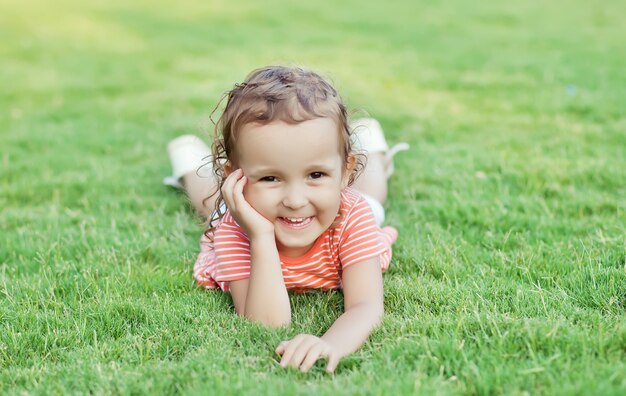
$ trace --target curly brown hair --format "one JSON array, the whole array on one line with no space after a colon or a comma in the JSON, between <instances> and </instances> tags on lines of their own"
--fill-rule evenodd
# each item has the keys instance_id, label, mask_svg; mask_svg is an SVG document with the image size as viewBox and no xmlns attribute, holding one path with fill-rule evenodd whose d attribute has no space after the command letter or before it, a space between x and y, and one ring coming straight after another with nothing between
<instances>
[{"instance_id":1,"label":"curly brown hair","mask_svg":"<svg viewBox=\"0 0 626 396\"><path fill-rule=\"evenodd\" d=\"M348 185L352 184L364 166L366 160L363 155L353 152L351 140L352 132L349 127L346 106L333 86L317 73L300 67L269 66L253 70L242 83L235 84L233 88L225 94L220 103L226 98L226 105L220 117L214 124L212 151L212 165L219 185L213 195L218 194L215 206L215 215L208 220L207 234L214 229L216 223L224 214L224 208L221 188L226 176L224 167L228 163L237 163L235 147L238 135L244 125L251 123L266 124L278 121L294 124L321 117L327 117L336 121L345 166L352 156L357 163L349 177ZM218 105L212 114L217 111Z\"/></svg>"}]
</instances>

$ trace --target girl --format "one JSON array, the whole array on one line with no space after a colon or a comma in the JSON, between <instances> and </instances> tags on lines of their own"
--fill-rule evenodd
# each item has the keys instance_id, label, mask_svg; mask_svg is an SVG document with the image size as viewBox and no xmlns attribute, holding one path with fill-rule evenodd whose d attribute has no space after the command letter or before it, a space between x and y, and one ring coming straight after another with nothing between
<instances>
[{"instance_id":1,"label":"girl","mask_svg":"<svg viewBox=\"0 0 626 396\"><path fill-rule=\"evenodd\" d=\"M213 173L198 165L210 155L208 147L194 136L186 135L171 142L168 147L175 174L165 183L184 187L197 211L211 221L201 240L201 251L194 267L194 276L200 286L230 291L237 314L269 326L282 326L290 323L291 313L288 290L301 291L313 288L328 289L343 289L345 311L323 336L301 334L278 345L275 351L282 356L281 367L294 366L305 372L320 358L327 358L327 372L333 372L340 359L358 349L381 321L383 314L383 289L381 272L385 271L391 258L391 246L398 235L393 227L380 228L384 215L383 204L387 195L386 182L392 171L391 157L399 150L409 148L404 144L389 150L379 125L374 119L363 119L348 125L346 109L335 89L319 75L311 71L293 67L266 67L252 72L242 84L238 84L228 93L226 106L216 125L212 151ZM360 159L367 153L367 167Z\"/></svg>"}]
</instances>

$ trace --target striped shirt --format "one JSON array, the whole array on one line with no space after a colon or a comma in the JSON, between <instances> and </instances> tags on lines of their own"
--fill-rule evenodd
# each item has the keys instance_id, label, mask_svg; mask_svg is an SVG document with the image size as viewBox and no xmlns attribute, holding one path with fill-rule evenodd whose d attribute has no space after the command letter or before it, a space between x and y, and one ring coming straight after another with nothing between
<instances>
[{"instance_id":1,"label":"striped shirt","mask_svg":"<svg viewBox=\"0 0 626 396\"><path fill-rule=\"evenodd\" d=\"M397 231L392 227L378 228L370 207L361 195L355 190L347 188L342 191L340 209L335 224L321 234L307 253L299 257L286 257L279 254L282 272L286 288L295 291L303 291L309 289L338 289L342 287L341 281L342 271L349 266L374 257L380 257L381 271L385 272L391 259L391 246L397 237ZM203 235L200 241L200 253L194 266L194 277L199 285L211 289L218 288L229 292L229 281L250 278L250 252L249 239L244 231L236 222L228 210L210 237Z\"/></svg>"}]
</instances>

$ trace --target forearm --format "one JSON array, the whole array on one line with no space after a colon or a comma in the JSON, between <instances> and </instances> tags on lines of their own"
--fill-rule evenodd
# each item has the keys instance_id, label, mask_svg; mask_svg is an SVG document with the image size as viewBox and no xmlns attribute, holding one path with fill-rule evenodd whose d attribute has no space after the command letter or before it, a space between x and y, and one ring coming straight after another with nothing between
<instances>
[{"instance_id":1,"label":"forearm","mask_svg":"<svg viewBox=\"0 0 626 396\"><path fill-rule=\"evenodd\" d=\"M345 356L359 349L367 339L370 334L375 327L381 323L384 310L382 304L360 304L352 307L339 317L325 334L321 338L336 348L339 352L340 357Z\"/></svg>"},{"instance_id":2,"label":"forearm","mask_svg":"<svg viewBox=\"0 0 626 396\"><path fill-rule=\"evenodd\" d=\"M279 326L291 323L291 314L290 303L283 277L280 260L274 237L272 236L253 238L250 243L251 259L251 268L245 307L245 316L250 319L271 326Z\"/></svg>"}]
</instances>

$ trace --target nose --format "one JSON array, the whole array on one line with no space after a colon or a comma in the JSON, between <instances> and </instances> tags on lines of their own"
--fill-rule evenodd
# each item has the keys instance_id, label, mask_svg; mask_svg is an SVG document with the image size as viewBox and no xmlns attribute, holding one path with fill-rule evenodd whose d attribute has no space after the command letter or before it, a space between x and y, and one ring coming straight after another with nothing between
<instances>
[{"instance_id":1,"label":"nose","mask_svg":"<svg viewBox=\"0 0 626 396\"><path fill-rule=\"evenodd\" d=\"M308 202L304 188L300 186L290 186L286 189L282 204L289 209L297 210L306 206Z\"/></svg>"}]
</instances>

